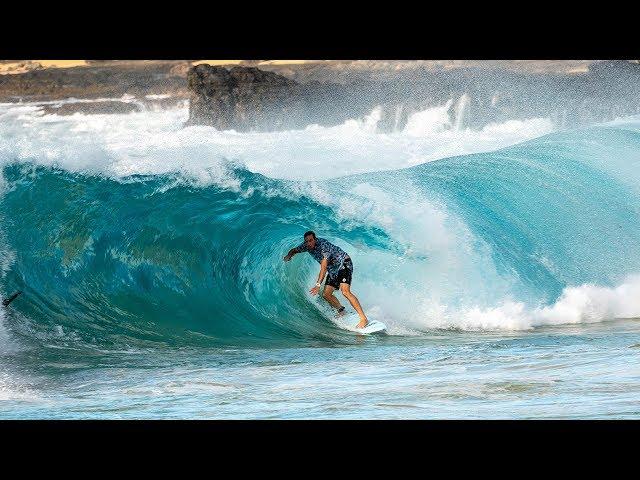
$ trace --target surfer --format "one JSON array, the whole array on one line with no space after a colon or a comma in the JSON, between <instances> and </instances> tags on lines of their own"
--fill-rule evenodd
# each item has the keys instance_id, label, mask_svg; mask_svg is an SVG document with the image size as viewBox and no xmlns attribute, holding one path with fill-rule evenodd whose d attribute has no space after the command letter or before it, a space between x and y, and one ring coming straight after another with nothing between
<instances>
[{"instance_id":1,"label":"surfer","mask_svg":"<svg viewBox=\"0 0 640 480\"><path fill-rule=\"evenodd\" d=\"M309 290L312 295L318 294L326 274L328 273L323 296L332 306L337 309L339 315L343 315L345 308L333 294L334 290L339 289L344 296L358 313L360 320L356 328L363 328L367 326L368 321L357 298L350 290L353 271L353 265L349 256L339 247L322 238L317 237L313 231L309 231L304 234L304 242L298 246L291 249L283 259L288 262L296 253L308 252L321 266L316 285Z\"/></svg>"}]
</instances>

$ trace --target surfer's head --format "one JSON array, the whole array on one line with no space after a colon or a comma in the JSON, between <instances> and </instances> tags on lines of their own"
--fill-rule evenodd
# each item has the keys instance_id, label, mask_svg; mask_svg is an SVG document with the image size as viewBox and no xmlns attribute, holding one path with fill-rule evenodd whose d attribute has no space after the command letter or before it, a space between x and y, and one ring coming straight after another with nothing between
<instances>
[{"instance_id":1,"label":"surfer's head","mask_svg":"<svg viewBox=\"0 0 640 480\"><path fill-rule=\"evenodd\" d=\"M304 235L304 241L306 245L309 249L313 249L315 248L316 240L316 236L314 232L312 231L307 231Z\"/></svg>"}]
</instances>

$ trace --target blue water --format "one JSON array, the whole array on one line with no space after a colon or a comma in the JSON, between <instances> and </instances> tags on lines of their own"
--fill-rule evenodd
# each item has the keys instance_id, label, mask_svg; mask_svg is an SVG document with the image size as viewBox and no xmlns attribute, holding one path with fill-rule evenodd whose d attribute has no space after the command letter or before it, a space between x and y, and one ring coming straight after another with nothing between
<instances>
[{"instance_id":1,"label":"blue water","mask_svg":"<svg viewBox=\"0 0 640 480\"><path fill-rule=\"evenodd\" d=\"M635 119L550 134L486 152L447 157L415 165L332 177L268 175L244 161L226 158L194 172L177 168L122 171L122 148L93 151L70 147L51 133L66 120L32 125L30 137L18 132L13 117L2 126L2 195L0 199L0 235L3 296L20 289L25 293L4 311L0 331L0 418L636 418L640 408L640 122ZM319 266L304 254L285 264L282 258L308 228L342 246L355 261L353 289L370 315L388 324L388 335L363 337L337 328L324 301L308 295ZM144 154L127 156L128 166L159 160L169 165L185 152L163 146L171 140L156 139ZM327 147L310 132L308 141L320 151ZM390 136L379 136L388 143L408 141ZM93 130L83 140L109 135ZM269 149L268 135L257 138Z\"/></svg>"}]
</instances>

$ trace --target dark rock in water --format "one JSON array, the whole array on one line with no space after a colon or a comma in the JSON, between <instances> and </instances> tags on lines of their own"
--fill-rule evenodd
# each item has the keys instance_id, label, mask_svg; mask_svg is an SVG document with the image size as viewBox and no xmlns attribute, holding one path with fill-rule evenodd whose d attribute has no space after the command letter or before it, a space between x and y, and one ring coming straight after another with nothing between
<instances>
[{"instance_id":1,"label":"dark rock in water","mask_svg":"<svg viewBox=\"0 0 640 480\"><path fill-rule=\"evenodd\" d=\"M75 113L92 114L120 114L141 111L140 106L135 103L116 101L97 101L93 102L79 102L59 104L48 104L41 106L45 114L70 115Z\"/></svg>"},{"instance_id":2,"label":"dark rock in water","mask_svg":"<svg viewBox=\"0 0 640 480\"><path fill-rule=\"evenodd\" d=\"M209 125L219 129L234 129L240 131L262 131L298 129L314 123L329 125L342 122L363 111L349 101L348 94L344 86L333 84L323 84L319 83L301 84L275 73L251 67L234 67L229 70L221 67L202 64L192 68L187 75L190 92L190 115L186 125ZM351 108L345 110L343 102L337 102L341 98L351 104ZM370 109L371 105L367 103L366 109Z\"/></svg>"},{"instance_id":3,"label":"dark rock in water","mask_svg":"<svg viewBox=\"0 0 640 480\"><path fill-rule=\"evenodd\" d=\"M214 67L204 64L192 68L188 74L188 85L191 91L189 124L202 124L214 126L219 129L258 130L273 130L296 124L294 116L287 116L285 112L293 113L300 98L298 84L279 75L254 68L235 67L230 70L220 67Z\"/></svg>"}]
</instances>

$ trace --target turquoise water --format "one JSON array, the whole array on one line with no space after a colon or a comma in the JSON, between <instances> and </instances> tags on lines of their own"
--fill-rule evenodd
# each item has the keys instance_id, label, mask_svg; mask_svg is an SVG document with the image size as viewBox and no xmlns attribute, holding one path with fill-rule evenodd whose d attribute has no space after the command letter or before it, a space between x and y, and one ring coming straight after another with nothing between
<instances>
[{"instance_id":1,"label":"turquoise water","mask_svg":"<svg viewBox=\"0 0 640 480\"><path fill-rule=\"evenodd\" d=\"M160 114L117 115L67 119L7 110L0 119L2 180L0 207L3 296L20 289L25 293L3 312L0 327L0 418L636 418L640 402L640 121L633 118L573 131L553 132L505 147L467 154L468 146L494 133L456 132L462 154L425 162L415 161L438 140L451 143L453 132L435 129L427 141L404 134L383 135L357 124L358 133L312 128L294 140L305 144L299 162L273 166L282 141L270 134L224 134L210 144L214 130L195 126L183 134L170 119L146 127L134 122L156 121ZM336 327L324 302L307 294L318 270L311 257L300 255L286 264L281 258L309 228L343 247L355 261L353 289L370 315L388 324L388 335L361 337ZM386 158L395 144L399 155L366 171L358 146ZM343 158L333 177L316 172L337 156ZM214 149L233 143L234 155ZM111 135L116 121L121 137ZM264 146L264 158L254 147Z\"/></svg>"}]
</instances>

